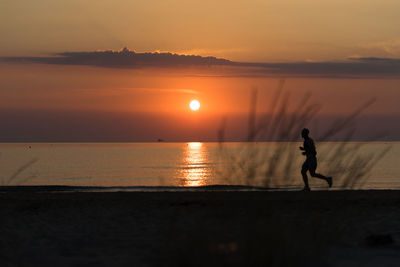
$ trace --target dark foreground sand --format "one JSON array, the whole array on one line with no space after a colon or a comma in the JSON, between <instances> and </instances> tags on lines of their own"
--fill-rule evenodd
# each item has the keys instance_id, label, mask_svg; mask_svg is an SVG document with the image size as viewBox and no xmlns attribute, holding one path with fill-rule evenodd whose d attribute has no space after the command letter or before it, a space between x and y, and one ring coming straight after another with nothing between
<instances>
[{"instance_id":1,"label":"dark foreground sand","mask_svg":"<svg viewBox=\"0 0 400 267\"><path fill-rule=\"evenodd\" d=\"M301 192L228 192L214 191L192 192L52 192L38 190L20 190L0 189L0 266L231 266L400 266L400 191L325 191L305 193Z\"/></svg>"}]
</instances>

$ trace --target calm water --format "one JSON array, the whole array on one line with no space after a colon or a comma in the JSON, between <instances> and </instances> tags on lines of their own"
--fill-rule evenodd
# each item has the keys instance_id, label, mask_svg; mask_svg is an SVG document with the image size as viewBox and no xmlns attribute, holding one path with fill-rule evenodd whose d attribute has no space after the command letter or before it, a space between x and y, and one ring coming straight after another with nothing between
<instances>
[{"instance_id":1,"label":"calm water","mask_svg":"<svg viewBox=\"0 0 400 267\"><path fill-rule=\"evenodd\" d=\"M225 143L221 146L217 143L92 143L88 144L78 143L36 143L32 144L0 144L0 153L1 183L8 185L57 185L90 186L198 186L220 184L232 184L263 185L267 176L269 185L286 189L295 189L303 187L299 169L304 159L297 147L302 143ZM341 188L344 177L353 175L355 170L365 168L368 178L364 183L356 183L358 188L379 188L400 189L400 143L349 143L345 147L358 149L355 155L338 149L339 143L317 143L318 155L318 173L334 172L335 188ZM343 159L347 163L359 158L373 159L373 169L367 169L367 163L362 161L344 168L331 166L338 163L331 159ZM325 182L310 177L311 186L315 188L326 188ZM378 154L389 146L390 150L383 156ZM340 151L337 156L333 155L334 151ZM280 167L271 169L271 165Z\"/></svg>"}]
</instances>

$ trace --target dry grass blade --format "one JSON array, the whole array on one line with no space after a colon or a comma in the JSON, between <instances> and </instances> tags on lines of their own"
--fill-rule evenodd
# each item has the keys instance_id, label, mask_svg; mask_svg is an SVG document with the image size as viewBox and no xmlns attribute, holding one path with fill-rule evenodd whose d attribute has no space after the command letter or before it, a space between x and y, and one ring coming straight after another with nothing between
<instances>
[{"instance_id":1,"label":"dry grass blade","mask_svg":"<svg viewBox=\"0 0 400 267\"><path fill-rule=\"evenodd\" d=\"M30 167L38 161L38 159L32 159L23 165L18 168L8 179L4 179L2 182L2 185L10 185L14 180L14 182L18 179L19 175ZM31 177L27 177L29 178L25 178L19 181L19 184L24 182ZM18 184L17 182L16 184Z\"/></svg>"},{"instance_id":2,"label":"dry grass blade","mask_svg":"<svg viewBox=\"0 0 400 267\"><path fill-rule=\"evenodd\" d=\"M261 185L272 188L277 181L277 176L281 177L279 183L293 183L293 175L296 165L297 150L294 150L293 142L298 142L301 129L311 124L322 106L310 101L311 97L310 93L305 94L297 104L291 102L290 94L283 90L284 80L280 80L278 87L272 99L266 114L258 114L257 109L258 91L254 87L251 91L247 141L248 145L234 151L229 151L224 146L226 119L224 119L218 132L220 155L224 161L228 160L230 166L217 173L229 184ZM377 158L382 159L391 147L385 148L381 151L375 151L371 153L365 153L361 151L363 143L350 143L355 129L355 120L377 100L371 99L361 105L346 117L335 119L316 140L321 142L328 141L332 138L339 135L343 136L341 142L329 143L330 149L324 157L325 161L330 163L326 171L331 175L335 176L335 181L341 181L338 186L346 188L354 188L363 184L374 165L378 162ZM256 141L278 141L275 145L265 146L257 145ZM289 106L296 106L293 112L289 112Z\"/></svg>"}]
</instances>

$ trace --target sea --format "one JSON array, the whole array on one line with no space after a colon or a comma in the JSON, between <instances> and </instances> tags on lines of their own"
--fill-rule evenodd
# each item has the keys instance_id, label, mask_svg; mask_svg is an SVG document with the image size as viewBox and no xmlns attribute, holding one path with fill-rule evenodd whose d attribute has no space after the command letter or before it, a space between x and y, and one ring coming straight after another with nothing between
<instances>
[{"instance_id":1,"label":"sea","mask_svg":"<svg viewBox=\"0 0 400 267\"><path fill-rule=\"evenodd\" d=\"M0 183L4 186L62 186L117 189L122 190L172 190L206 188L257 190L261 189L282 190L298 190L304 186L300 171L305 158L299 149L300 142L257 142L250 143L242 142L191 142L183 143L156 142L152 143L0 143ZM317 172L333 178L333 189L400 189L400 142L317 142L318 160ZM327 190L328 186L324 180L313 178L308 175L310 186L317 190Z\"/></svg>"}]
</instances>

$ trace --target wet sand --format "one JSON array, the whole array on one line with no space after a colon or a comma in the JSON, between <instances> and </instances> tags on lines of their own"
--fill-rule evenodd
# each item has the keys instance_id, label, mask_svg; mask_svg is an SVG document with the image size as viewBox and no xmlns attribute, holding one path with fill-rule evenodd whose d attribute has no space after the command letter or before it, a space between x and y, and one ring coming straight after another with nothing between
<instances>
[{"instance_id":1,"label":"wet sand","mask_svg":"<svg viewBox=\"0 0 400 267\"><path fill-rule=\"evenodd\" d=\"M400 266L400 191L319 191L307 192L223 191L169 192L79 192L41 188L2 188L0 192L0 266L207 266L236 265L297 266Z\"/></svg>"}]
</instances>

